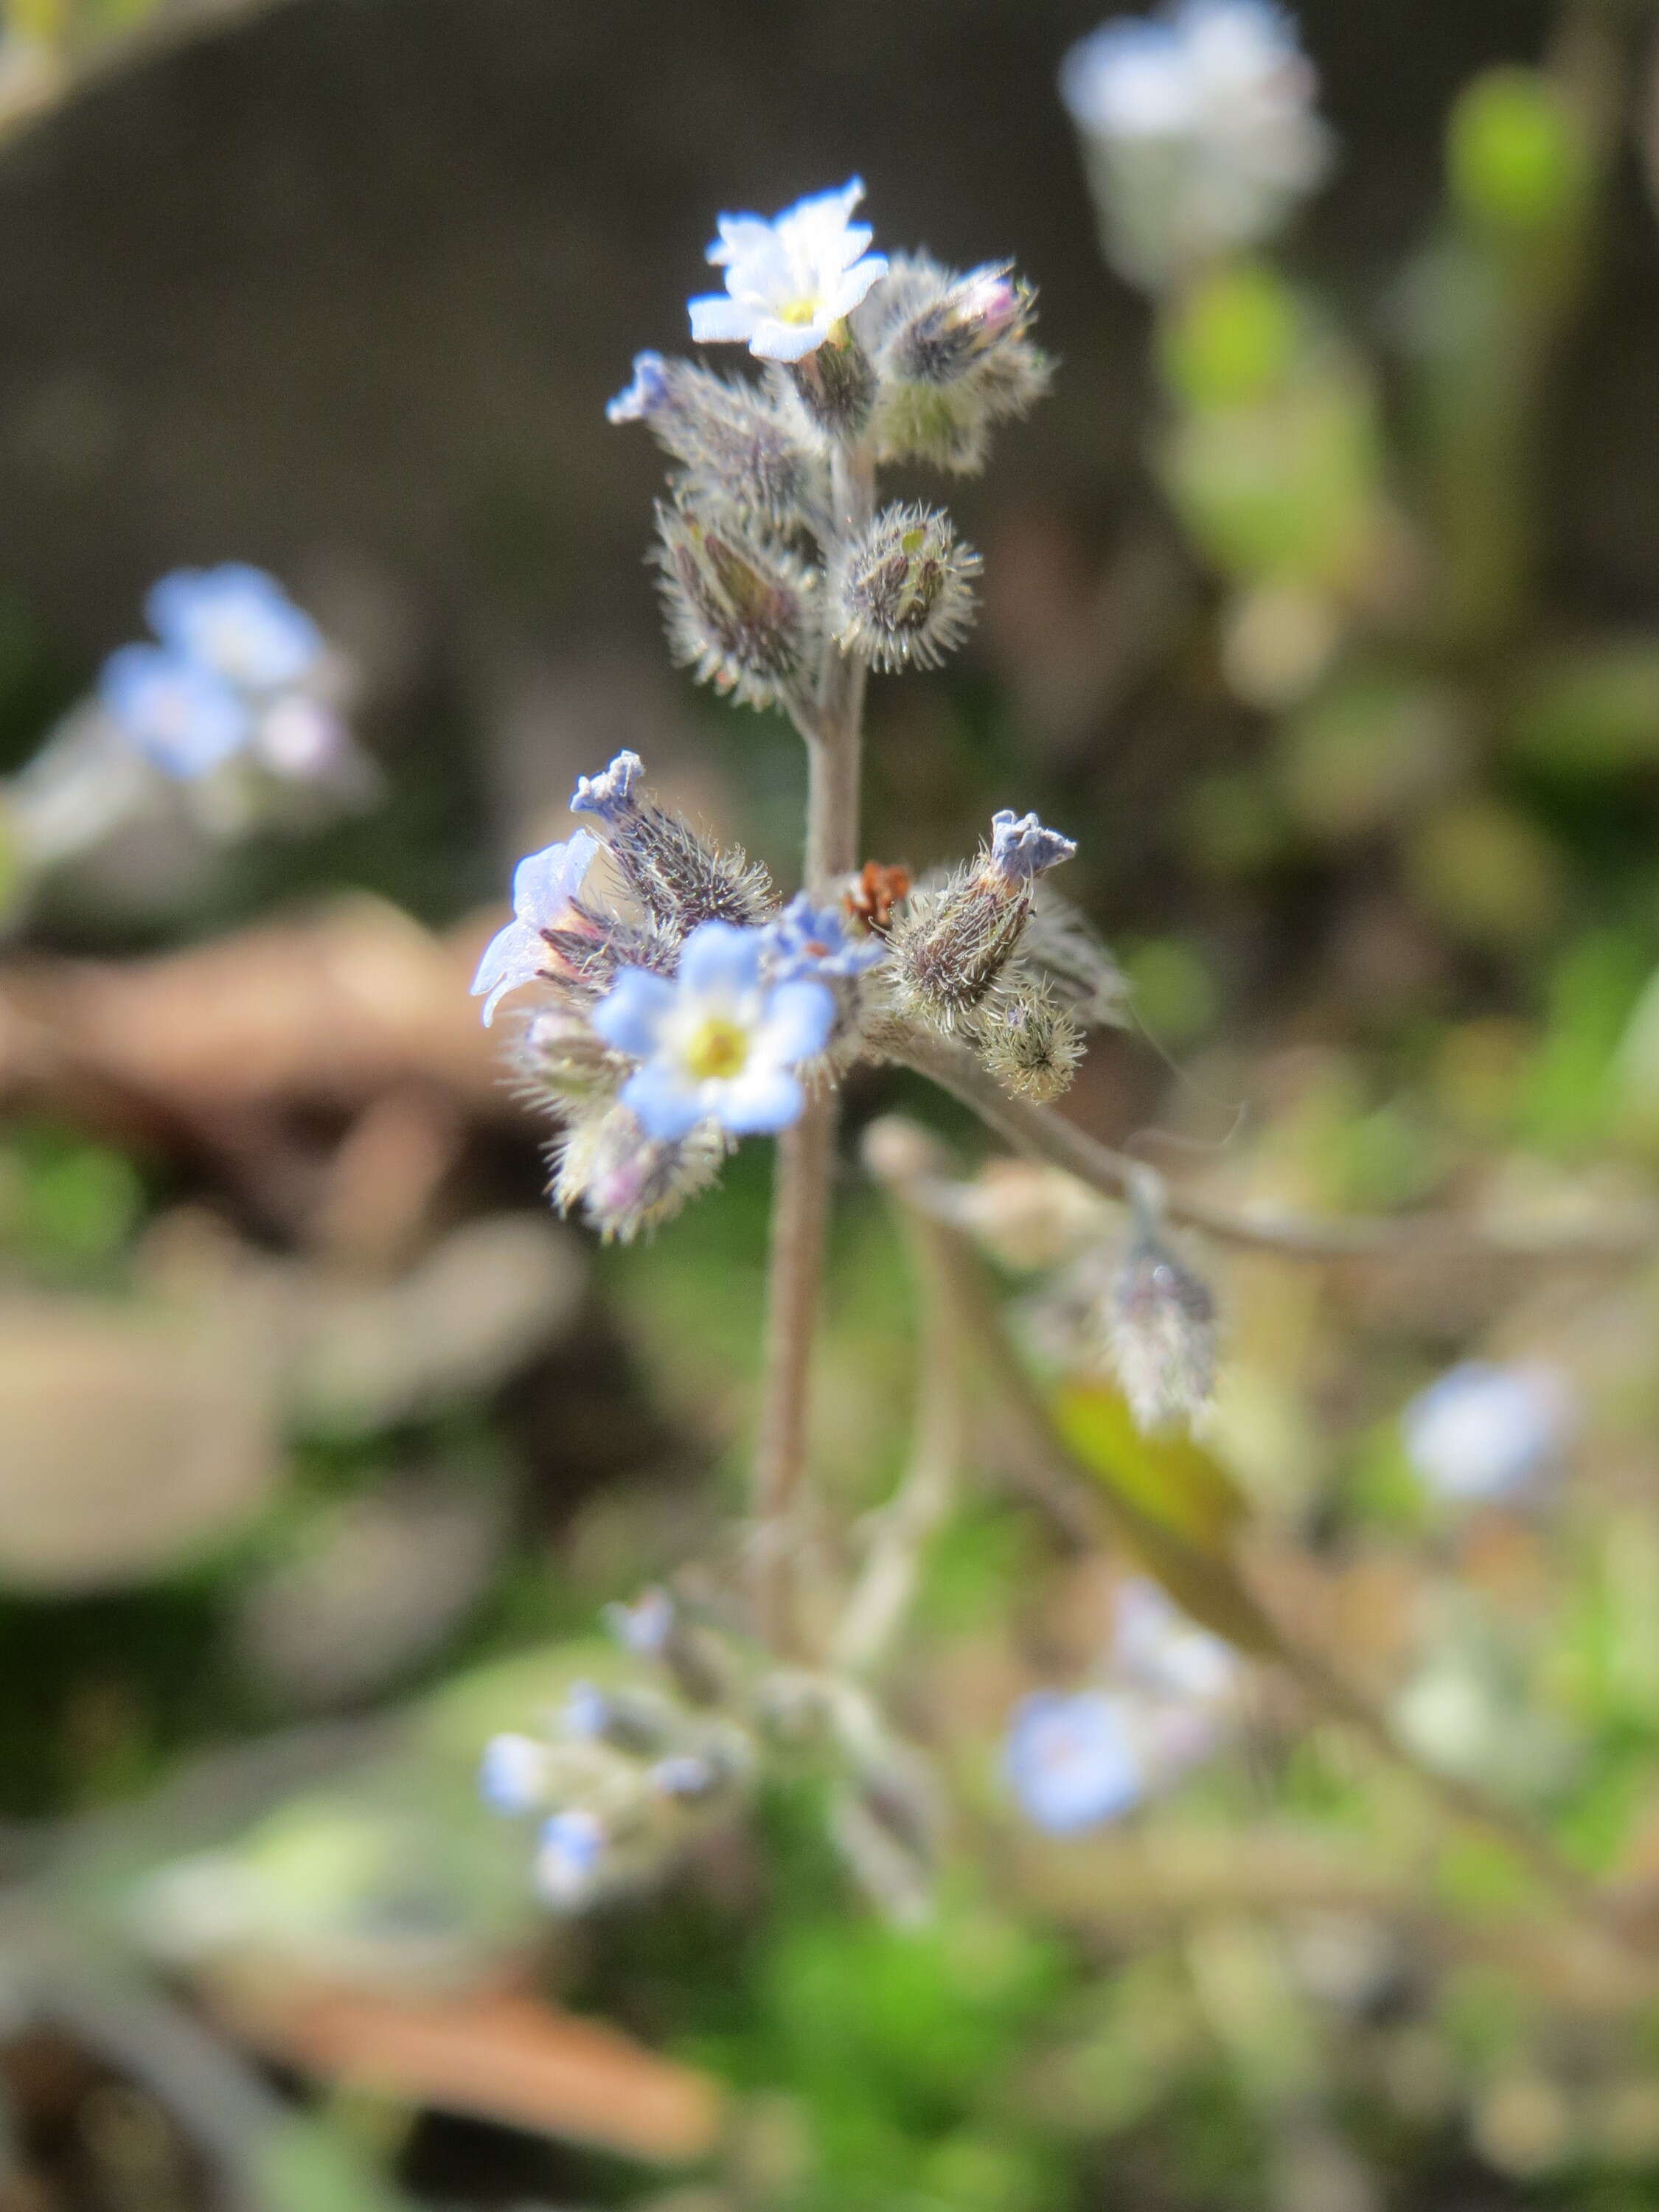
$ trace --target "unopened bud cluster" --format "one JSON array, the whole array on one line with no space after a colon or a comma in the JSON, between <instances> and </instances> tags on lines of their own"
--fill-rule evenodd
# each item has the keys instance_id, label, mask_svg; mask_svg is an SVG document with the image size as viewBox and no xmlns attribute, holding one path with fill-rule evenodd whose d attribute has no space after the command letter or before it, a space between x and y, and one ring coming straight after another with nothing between
<instances>
[{"instance_id":1,"label":"unopened bud cluster","mask_svg":"<svg viewBox=\"0 0 1659 2212\"><path fill-rule=\"evenodd\" d=\"M863 189L859 180L807 199L774 219L723 215L708 258L726 273L726 292L690 301L692 335L700 343L743 343L765 366L759 381L736 380L649 351L636 356L633 380L606 410L612 422L645 422L675 463L669 498L659 507L659 553L672 648L695 674L745 705L782 708L809 723L824 641L882 669L935 665L967 633L978 556L958 541L947 517L925 507L896 506L848 533L834 505L830 459L837 450L965 471L981 465L994 425L1025 411L1047 386L1048 366L1030 337L1034 294L1004 264L959 275L924 257L871 253L871 230L851 219Z\"/></svg>"},{"instance_id":2,"label":"unopened bud cluster","mask_svg":"<svg viewBox=\"0 0 1659 2212\"><path fill-rule=\"evenodd\" d=\"M560 1708L533 1732L501 1734L486 1745L478 1775L480 1795L494 1812L538 1821L532 1876L542 1899L556 1911L574 1911L659 1878L699 1833L740 1813L750 1800L762 1769L817 1776L828 1785L827 1823L831 1841L872 1899L897 1919L915 1919L925 1910L940 1828L935 1791L926 1762L893 1736L867 1693L843 1678L762 1665L696 1621L664 1589L653 1588L631 1604L606 1608L606 1623L623 1650L654 1670L656 1679L574 1682Z\"/></svg>"}]
</instances>

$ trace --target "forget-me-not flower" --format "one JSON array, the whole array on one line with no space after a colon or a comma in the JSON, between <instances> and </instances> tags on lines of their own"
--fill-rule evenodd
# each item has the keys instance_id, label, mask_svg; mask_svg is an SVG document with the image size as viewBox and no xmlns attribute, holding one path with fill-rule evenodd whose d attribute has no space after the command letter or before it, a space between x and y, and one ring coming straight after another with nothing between
<instances>
[{"instance_id":1,"label":"forget-me-not flower","mask_svg":"<svg viewBox=\"0 0 1659 2212\"><path fill-rule=\"evenodd\" d=\"M471 994L486 996L481 1018L487 1027L501 997L541 974L550 955L541 932L558 923L580 889L589 867L600 849L598 841L586 831L578 831L572 838L529 856L520 863L514 878L514 918L500 930L483 952L471 988Z\"/></svg>"},{"instance_id":2,"label":"forget-me-not flower","mask_svg":"<svg viewBox=\"0 0 1659 2212\"><path fill-rule=\"evenodd\" d=\"M720 236L707 252L709 263L726 270L726 293L696 297L688 303L694 341L746 343L754 356L786 362L799 362L823 344L835 325L860 303L889 266L885 256L868 253L872 231L850 219L865 188L856 177L842 188L805 198L769 222L751 214L722 215L716 220Z\"/></svg>"},{"instance_id":3,"label":"forget-me-not flower","mask_svg":"<svg viewBox=\"0 0 1659 2212\"><path fill-rule=\"evenodd\" d=\"M1206 1704L1223 1699L1237 1684L1241 1662L1234 1648L1200 1626L1176 1607L1156 1582L1138 1576L1119 1583L1114 1599L1111 1659L1115 1668L1146 1690L1164 1698Z\"/></svg>"},{"instance_id":4,"label":"forget-me-not flower","mask_svg":"<svg viewBox=\"0 0 1659 2212\"><path fill-rule=\"evenodd\" d=\"M1428 1488L1449 1502L1472 1503L1512 1498L1526 1492L1564 1446L1573 1425L1573 1405L1565 1377L1546 1366L1469 1360L1455 1365L1413 1398L1401 1416L1407 1455Z\"/></svg>"},{"instance_id":5,"label":"forget-me-not flower","mask_svg":"<svg viewBox=\"0 0 1659 2212\"><path fill-rule=\"evenodd\" d=\"M157 645L137 644L119 648L106 660L99 678L99 694L105 709L135 745L167 775L188 780L210 771L238 750L252 730L252 714L244 697L216 672L175 651Z\"/></svg>"},{"instance_id":6,"label":"forget-me-not flower","mask_svg":"<svg viewBox=\"0 0 1659 2212\"><path fill-rule=\"evenodd\" d=\"M1125 275L1139 283L1158 284L1194 258L1249 247L1270 235L1330 166L1331 134L1312 109L1316 82L1290 16L1269 0L1181 0L1155 17L1111 19L1069 50L1061 70L1060 91L1095 167L1109 253Z\"/></svg>"},{"instance_id":7,"label":"forget-me-not flower","mask_svg":"<svg viewBox=\"0 0 1659 2212\"><path fill-rule=\"evenodd\" d=\"M672 981L638 967L627 969L592 1012L592 1026L606 1042L641 1063L619 1094L650 1136L666 1142L679 1140L701 1121L714 1121L733 1134L776 1133L798 1119L805 1095L793 1070L823 1049L835 1018L835 998L822 983L802 981L769 986L762 981L764 932L709 921L690 933Z\"/></svg>"},{"instance_id":8,"label":"forget-me-not flower","mask_svg":"<svg viewBox=\"0 0 1659 2212\"><path fill-rule=\"evenodd\" d=\"M508 1732L495 1735L487 1745L480 1764L477 1784L481 1798L493 1811L509 1815L529 1813L543 1802L546 1793L549 1763L547 1746L525 1735Z\"/></svg>"},{"instance_id":9,"label":"forget-me-not flower","mask_svg":"<svg viewBox=\"0 0 1659 2212\"><path fill-rule=\"evenodd\" d=\"M322 635L310 616L296 605L274 577L247 563L228 562L206 570L178 570L157 581L146 598L146 613L158 636L176 653L247 692L270 692L295 684L311 672L323 653Z\"/></svg>"},{"instance_id":10,"label":"forget-me-not flower","mask_svg":"<svg viewBox=\"0 0 1659 2212\"><path fill-rule=\"evenodd\" d=\"M764 929L767 970L776 983L823 977L848 978L861 974L886 957L887 947L878 937L856 935L848 929L845 914L836 907L817 908L809 893L801 890Z\"/></svg>"},{"instance_id":11,"label":"forget-me-not flower","mask_svg":"<svg viewBox=\"0 0 1659 2212\"><path fill-rule=\"evenodd\" d=\"M1132 1808L1146 1793L1146 1779L1136 1738L1135 1719L1128 1699L1104 1691L1091 1689L1070 1693L1050 1690L1036 1692L1021 1701L1012 1717L1004 1753L1005 1774L1024 1811L1036 1825L1054 1834L1069 1834L1115 1819Z\"/></svg>"},{"instance_id":12,"label":"forget-me-not flower","mask_svg":"<svg viewBox=\"0 0 1659 2212\"><path fill-rule=\"evenodd\" d=\"M573 1807L553 1815L542 1826L535 1863L535 1884L544 1900L551 1905L569 1910L588 1903L598 1884L608 1844L606 1832L599 1817L585 1807Z\"/></svg>"}]
</instances>

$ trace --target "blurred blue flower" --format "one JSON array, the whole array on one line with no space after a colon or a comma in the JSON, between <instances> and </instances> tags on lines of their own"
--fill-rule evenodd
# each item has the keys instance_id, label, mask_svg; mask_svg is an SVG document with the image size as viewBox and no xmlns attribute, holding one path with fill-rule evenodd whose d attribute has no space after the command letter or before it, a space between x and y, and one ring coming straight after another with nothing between
<instances>
[{"instance_id":1,"label":"blurred blue flower","mask_svg":"<svg viewBox=\"0 0 1659 2212\"><path fill-rule=\"evenodd\" d=\"M249 564L231 562L206 570L180 569L158 580L146 598L146 613L158 636L176 652L245 690L263 693L290 686L307 676L321 656L324 641L314 621L295 604L275 578Z\"/></svg>"},{"instance_id":2,"label":"blurred blue flower","mask_svg":"<svg viewBox=\"0 0 1659 2212\"><path fill-rule=\"evenodd\" d=\"M1152 18L1113 17L1071 48L1062 64L1060 89L1091 160L1109 258L1133 281L1158 286L1198 259L1250 246L1271 235L1330 167L1331 134L1312 109L1316 82L1289 14L1265 0L1182 0Z\"/></svg>"},{"instance_id":3,"label":"blurred blue flower","mask_svg":"<svg viewBox=\"0 0 1659 2212\"><path fill-rule=\"evenodd\" d=\"M1240 1657L1231 1646L1199 1626L1177 1607L1157 1583L1138 1576L1118 1584L1114 1601L1111 1662L1118 1672L1158 1696L1205 1704L1224 1698L1237 1681Z\"/></svg>"},{"instance_id":4,"label":"blurred blue flower","mask_svg":"<svg viewBox=\"0 0 1659 2212\"><path fill-rule=\"evenodd\" d=\"M135 744L166 774L185 780L204 774L234 754L248 737L253 720L243 697L216 672L160 645L135 644L120 648L106 659L99 679L99 695L108 713Z\"/></svg>"},{"instance_id":5,"label":"blurred blue flower","mask_svg":"<svg viewBox=\"0 0 1659 2212\"><path fill-rule=\"evenodd\" d=\"M505 1733L494 1737L486 1747L481 1760L477 1784L481 1797L492 1810L508 1815L527 1813L541 1803L545 1793L548 1764L547 1747L521 1734Z\"/></svg>"},{"instance_id":6,"label":"blurred blue flower","mask_svg":"<svg viewBox=\"0 0 1659 2212\"><path fill-rule=\"evenodd\" d=\"M1046 1690L1030 1695L1015 1709L1005 1749L1005 1775L1025 1813L1036 1825L1054 1834L1068 1834L1116 1819L1132 1808L1146 1793L1146 1780L1136 1742L1133 1713L1127 1699L1100 1690L1086 1690L1071 1693Z\"/></svg>"},{"instance_id":7,"label":"blurred blue flower","mask_svg":"<svg viewBox=\"0 0 1659 2212\"><path fill-rule=\"evenodd\" d=\"M557 924L580 889L587 870L600 848L596 839L583 830L525 859L515 871L513 892L515 917L501 929L483 951L471 988L471 995L485 995L481 1018L487 1027L501 997L541 974L550 955L541 932Z\"/></svg>"},{"instance_id":8,"label":"blurred blue flower","mask_svg":"<svg viewBox=\"0 0 1659 2212\"><path fill-rule=\"evenodd\" d=\"M837 907L815 908L810 895L803 890L764 928L766 966L774 982L784 982L824 977L851 977L865 971L886 957L887 946L878 937L856 935L848 931L845 915Z\"/></svg>"},{"instance_id":9,"label":"blurred blue flower","mask_svg":"<svg viewBox=\"0 0 1659 2212\"><path fill-rule=\"evenodd\" d=\"M687 939L673 980L639 968L628 968L592 1012L592 1026L609 1044L642 1063L619 1093L651 1138L674 1143L701 1122L713 1121L734 1134L775 1133L796 1121L805 1099L793 1069L823 1049L835 1018L835 1000L823 985L805 981L765 986L761 975L765 932L713 921L701 924Z\"/></svg>"},{"instance_id":10,"label":"blurred blue flower","mask_svg":"<svg viewBox=\"0 0 1659 2212\"><path fill-rule=\"evenodd\" d=\"M1446 1500L1467 1504L1513 1498L1527 1491L1566 1443L1575 1421L1572 1395L1564 1376L1546 1366L1471 1360L1456 1364L1413 1397L1400 1417L1406 1450L1414 1469L1430 1489Z\"/></svg>"},{"instance_id":11,"label":"blurred blue flower","mask_svg":"<svg viewBox=\"0 0 1659 2212\"><path fill-rule=\"evenodd\" d=\"M726 294L696 297L689 302L692 336L696 343L745 342L755 357L798 362L822 345L833 326L860 304L889 266L884 256L866 253L872 232L850 219L865 188L856 177L842 188L805 198L769 222L750 214L718 217L719 239L708 249L708 261L726 270Z\"/></svg>"},{"instance_id":12,"label":"blurred blue flower","mask_svg":"<svg viewBox=\"0 0 1659 2212\"><path fill-rule=\"evenodd\" d=\"M599 1817L586 1808L575 1807L552 1815L542 1826L535 1864L535 1887L548 1905L569 1911L590 1901L601 1875L608 1840L605 1830Z\"/></svg>"}]
</instances>

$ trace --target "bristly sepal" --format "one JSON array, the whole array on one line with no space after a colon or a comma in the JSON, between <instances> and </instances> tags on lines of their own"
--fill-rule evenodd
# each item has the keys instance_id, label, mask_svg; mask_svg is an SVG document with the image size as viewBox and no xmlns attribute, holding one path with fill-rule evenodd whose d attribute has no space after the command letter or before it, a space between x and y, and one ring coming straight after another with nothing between
<instances>
[{"instance_id":1,"label":"bristly sepal","mask_svg":"<svg viewBox=\"0 0 1659 2212\"><path fill-rule=\"evenodd\" d=\"M769 920L775 905L769 875L739 850L722 851L701 839L684 820L657 805L642 786L643 765L636 754L624 750L599 775L579 778L570 802L571 811L589 817L623 881L653 921L671 935L666 947L637 938L625 945L613 925L605 950L590 956L596 964L603 956L605 969L583 976L596 988L609 988L619 967L631 964L664 971L672 969L673 942L709 919L750 927Z\"/></svg>"},{"instance_id":2,"label":"bristly sepal","mask_svg":"<svg viewBox=\"0 0 1659 2212\"><path fill-rule=\"evenodd\" d=\"M1019 818L1005 809L993 817L991 840L977 860L939 884L914 893L890 933L890 957L884 972L896 1012L951 1034L973 1025L993 988L1021 945L1039 873L1073 857L1074 842L1042 826L1033 813Z\"/></svg>"},{"instance_id":3,"label":"bristly sepal","mask_svg":"<svg viewBox=\"0 0 1659 2212\"><path fill-rule=\"evenodd\" d=\"M691 362L649 352L635 356L634 382L608 404L606 414L612 422L642 421L684 472L687 489L704 501L716 494L787 536L805 526L817 534L823 532L828 496L827 462L783 370L772 367L763 384L723 377Z\"/></svg>"},{"instance_id":4,"label":"bristly sepal","mask_svg":"<svg viewBox=\"0 0 1659 2212\"><path fill-rule=\"evenodd\" d=\"M654 556L661 573L670 647L676 659L735 702L758 708L787 705L805 696L813 680L821 633L822 592L818 573L778 543L761 536L735 507L695 499L684 491L672 502L660 502L656 509L659 543Z\"/></svg>"},{"instance_id":5,"label":"bristly sepal","mask_svg":"<svg viewBox=\"0 0 1659 2212\"><path fill-rule=\"evenodd\" d=\"M677 1215L687 1201L715 1182L728 1146L719 1128L703 1124L675 1143L649 1137L629 1107L610 1103L571 1119L555 1142L550 1196L562 1214L577 1208L604 1240L626 1243Z\"/></svg>"},{"instance_id":6,"label":"bristly sepal","mask_svg":"<svg viewBox=\"0 0 1659 2212\"><path fill-rule=\"evenodd\" d=\"M1051 1103L1069 1088L1085 1048L1082 1030L1046 977L1025 966L1023 957L1006 969L989 996L972 1034L972 1043L986 1068L1011 1095L1037 1103Z\"/></svg>"}]
</instances>

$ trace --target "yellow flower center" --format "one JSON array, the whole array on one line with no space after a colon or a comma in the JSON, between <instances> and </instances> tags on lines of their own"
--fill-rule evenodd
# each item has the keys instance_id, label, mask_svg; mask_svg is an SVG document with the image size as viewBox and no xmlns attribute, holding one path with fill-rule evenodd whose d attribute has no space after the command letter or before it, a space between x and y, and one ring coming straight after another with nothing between
<instances>
[{"instance_id":1,"label":"yellow flower center","mask_svg":"<svg viewBox=\"0 0 1659 2212\"><path fill-rule=\"evenodd\" d=\"M819 307L818 301L811 297L803 297L786 303L775 310L776 319L785 324L802 326L809 325L816 319Z\"/></svg>"},{"instance_id":2,"label":"yellow flower center","mask_svg":"<svg viewBox=\"0 0 1659 2212\"><path fill-rule=\"evenodd\" d=\"M750 1041L745 1030L732 1019L711 1015L690 1035L684 1049L684 1064L698 1081L729 1079L740 1073L747 1061Z\"/></svg>"}]
</instances>

